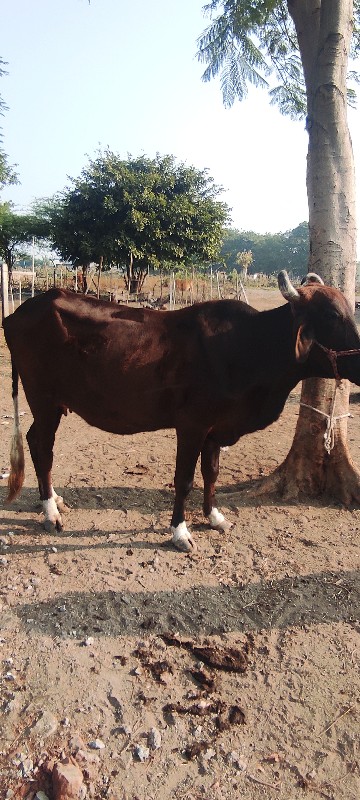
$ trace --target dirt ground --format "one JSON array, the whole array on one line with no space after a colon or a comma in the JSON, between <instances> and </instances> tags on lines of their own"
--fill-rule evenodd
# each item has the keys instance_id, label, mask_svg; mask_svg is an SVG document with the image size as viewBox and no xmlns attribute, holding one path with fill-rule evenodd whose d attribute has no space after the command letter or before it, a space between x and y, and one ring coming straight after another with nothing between
<instances>
[{"instance_id":1,"label":"dirt ground","mask_svg":"<svg viewBox=\"0 0 360 800\"><path fill-rule=\"evenodd\" d=\"M172 430L119 438L91 428L73 414L63 419L56 440L53 476L56 489L71 507L62 534L44 533L33 466L26 448L26 480L21 496L10 506L5 506L6 481L0 481L1 513L0 542L0 798L33 798L39 788L52 800L51 759L73 758L84 774L83 797L119 800L238 800L318 798L356 800L360 797L359 706L359 609L360 511L314 501L293 505L272 499L251 497L252 480L271 471L285 456L291 444L298 411L299 387L291 394L280 420L265 431L246 437L222 454L217 505L234 525L226 535L207 528L201 513L201 479L198 471L187 515L197 543L197 552L185 556L170 546L169 524L173 497L175 439ZM12 422L11 375L9 358L1 331L0 471L7 472ZM360 393L353 387L349 436L353 457L360 462ZM280 304L279 291L249 290L250 302L258 308ZM21 389L20 404L24 434L30 424L31 416Z\"/></svg>"}]
</instances>

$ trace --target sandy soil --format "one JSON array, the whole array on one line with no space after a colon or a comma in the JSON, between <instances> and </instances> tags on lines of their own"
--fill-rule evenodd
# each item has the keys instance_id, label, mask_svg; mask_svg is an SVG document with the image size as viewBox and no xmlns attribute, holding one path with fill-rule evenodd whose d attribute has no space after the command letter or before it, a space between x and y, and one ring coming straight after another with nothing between
<instances>
[{"instance_id":1,"label":"sandy soil","mask_svg":"<svg viewBox=\"0 0 360 800\"><path fill-rule=\"evenodd\" d=\"M197 553L186 556L174 550L168 540L176 440L172 431L118 438L91 428L72 414L62 421L57 437L53 474L56 489L71 507L62 534L50 535L43 532L34 469L26 449L26 482L20 498L10 506L5 506L5 481L0 482L1 512L0 539L0 798L33 798L38 788L52 798L49 760L71 756L82 769L87 797L121 800L209 800L318 797L339 800L357 800L360 795L359 712L359 606L360 510L314 502L295 505L251 496L252 480L271 471L285 456L291 443L298 411L298 388L290 397L280 420L265 431L246 437L222 455L217 502L234 526L227 535L208 529L201 515L201 481L198 473L189 505L189 520L198 545ZM1 332L0 468L8 469L12 406L9 356ZM360 460L360 395L354 386L349 425L350 444L355 460ZM279 304L278 292L252 291L250 299L257 308ZM31 415L21 392L23 432L30 426Z\"/></svg>"}]
</instances>

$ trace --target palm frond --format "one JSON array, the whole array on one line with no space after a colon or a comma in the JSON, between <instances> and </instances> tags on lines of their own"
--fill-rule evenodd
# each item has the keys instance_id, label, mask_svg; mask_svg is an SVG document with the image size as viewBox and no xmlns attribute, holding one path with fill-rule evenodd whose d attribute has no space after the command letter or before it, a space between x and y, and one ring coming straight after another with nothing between
<instances>
[{"instance_id":1,"label":"palm frond","mask_svg":"<svg viewBox=\"0 0 360 800\"><path fill-rule=\"evenodd\" d=\"M303 118L306 116L307 107L306 94L305 89L301 92L299 92L299 87L293 84L282 84L271 89L269 93L270 97L270 101L272 105L277 105L281 113L295 120Z\"/></svg>"},{"instance_id":2,"label":"palm frond","mask_svg":"<svg viewBox=\"0 0 360 800\"><path fill-rule=\"evenodd\" d=\"M247 96L249 83L264 88L268 87L267 81L264 78L240 52L233 46L226 56L220 76L223 101L226 108L230 108L236 99L242 100Z\"/></svg>"},{"instance_id":3,"label":"palm frond","mask_svg":"<svg viewBox=\"0 0 360 800\"><path fill-rule=\"evenodd\" d=\"M204 32L198 41L198 59L202 62L207 62L207 66L202 75L202 80L207 81L220 74L224 105L229 108L234 102L236 98L243 99L247 93L247 83L251 83L257 86L268 87L265 77L270 71L263 55L252 39L243 32L235 37L226 17L222 16L216 19Z\"/></svg>"}]
</instances>

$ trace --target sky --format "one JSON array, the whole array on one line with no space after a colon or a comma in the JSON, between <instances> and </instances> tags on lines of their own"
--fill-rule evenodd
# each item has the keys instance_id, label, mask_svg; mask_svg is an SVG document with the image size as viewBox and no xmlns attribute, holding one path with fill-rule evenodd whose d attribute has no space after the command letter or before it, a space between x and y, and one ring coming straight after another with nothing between
<instances>
[{"instance_id":1,"label":"sky","mask_svg":"<svg viewBox=\"0 0 360 800\"><path fill-rule=\"evenodd\" d=\"M224 188L221 198L231 207L232 228L272 233L289 230L308 218L306 187L307 136L303 121L295 123L270 106L267 92L252 88L247 99L228 110L223 107L219 80L203 83L201 77L204 67L196 58L196 41L209 22L202 10L205 0L90 0L0 0L3 33L0 55L7 64L8 75L0 79L0 93L9 108L2 119L3 145L10 164L16 164L21 185L4 189L0 199L13 201L17 211L25 211L35 199L49 197L70 185L69 177L76 178L98 150L108 147L122 158L173 154L177 160L202 170L206 167L216 183ZM357 170L360 176L360 111L349 110L349 121Z\"/></svg>"}]
</instances>

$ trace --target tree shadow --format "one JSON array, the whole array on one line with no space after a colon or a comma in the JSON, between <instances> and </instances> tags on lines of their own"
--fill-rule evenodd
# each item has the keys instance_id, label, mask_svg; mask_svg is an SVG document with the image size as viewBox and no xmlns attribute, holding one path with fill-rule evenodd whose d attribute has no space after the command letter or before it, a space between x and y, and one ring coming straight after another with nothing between
<instances>
[{"instance_id":1,"label":"tree shadow","mask_svg":"<svg viewBox=\"0 0 360 800\"><path fill-rule=\"evenodd\" d=\"M143 636L147 631L159 635L171 631L193 636L211 635L229 632L246 632L333 623L342 621L354 626L358 625L360 609L360 584L358 571L323 572L238 586L198 586L182 591L134 592L130 591L78 592L61 595L46 601L19 605L11 611L22 623L26 630L52 636L69 637L75 629L77 638L90 634L96 636Z\"/></svg>"}]
</instances>

